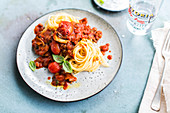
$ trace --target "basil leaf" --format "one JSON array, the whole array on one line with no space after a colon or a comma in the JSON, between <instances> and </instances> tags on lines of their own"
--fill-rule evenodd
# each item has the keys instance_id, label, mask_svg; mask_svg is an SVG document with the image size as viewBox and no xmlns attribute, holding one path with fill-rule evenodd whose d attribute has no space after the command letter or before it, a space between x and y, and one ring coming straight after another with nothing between
<instances>
[{"instance_id":1,"label":"basil leaf","mask_svg":"<svg viewBox=\"0 0 170 113\"><path fill-rule=\"evenodd\" d=\"M56 87L58 85L59 81L57 79L56 82Z\"/></svg>"},{"instance_id":2,"label":"basil leaf","mask_svg":"<svg viewBox=\"0 0 170 113\"><path fill-rule=\"evenodd\" d=\"M64 57L62 56L52 54L52 56L55 62L60 63L62 63L64 61Z\"/></svg>"},{"instance_id":3,"label":"basil leaf","mask_svg":"<svg viewBox=\"0 0 170 113\"><path fill-rule=\"evenodd\" d=\"M105 4L104 3L104 1L102 0L97 0L97 2L101 5Z\"/></svg>"},{"instance_id":4,"label":"basil leaf","mask_svg":"<svg viewBox=\"0 0 170 113\"><path fill-rule=\"evenodd\" d=\"M30 61L29 64L30 69L33 71L35 71L36 67L35 62L34 61Z\"/></svg>"},{"instance_id":5,"label":"basil leaf","mask_svg":"<svg viewBox=\"0 0 170 113\"><path fill-rule=\"evenodd\" d=\"M62 64L62 66L65 72L72 73L72 69L70 63L68 61L64 61Z\"/></svg>"}]
</instances>

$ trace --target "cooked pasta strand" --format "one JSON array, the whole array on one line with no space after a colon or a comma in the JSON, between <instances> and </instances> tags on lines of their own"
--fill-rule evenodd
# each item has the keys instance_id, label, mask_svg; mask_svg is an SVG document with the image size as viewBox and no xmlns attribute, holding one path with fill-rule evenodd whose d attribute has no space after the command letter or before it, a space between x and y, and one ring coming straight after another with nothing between
<instances>
[{"instance_id":1,"label":"cooked pasta strand","mask_svg":"<svg viewBox=\"0 0 170 113\"><path fill-rule=\"evenodd\" d=\"M99 46L98 48L97 44L92 42L91 40L84 39L79 42L78 42L73 51L74 57L74 59L72 59L69 61L73 70L77 72L86 71L92 72L98 69L99 66L102 65L106 67L108 67L109 66L105 59L104 58L101 52Z\"/></svg>"},{"instance_id":2,"label":"cooked pasta strand","mask_svg":"<svg viewBox=\"0 0 170 113\"><path fill-rule=\"evenodd\" d=\"M79 20L75 17L71 15L64 13L59 13L55 15L50 15L46 23L47 27L53 29L57 29L59 27L59 23L62 21L74 22L79 23Z\"/></svg>"}]
</instances>

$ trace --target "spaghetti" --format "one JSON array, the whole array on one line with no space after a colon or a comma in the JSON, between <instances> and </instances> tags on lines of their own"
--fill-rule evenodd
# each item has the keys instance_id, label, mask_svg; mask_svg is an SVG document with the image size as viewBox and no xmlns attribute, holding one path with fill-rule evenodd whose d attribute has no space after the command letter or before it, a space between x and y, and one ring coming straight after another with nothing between
<instances>
[{"instance_id":1,"label":"spaghetti","mask_svg":"<svg viewBox=\"0 0 170 113\"><path fill-rule=\"evenodd\" d=\"M76 72L87 71L92 72L98 69L99 66L102 65L106 67L108 67L109 66L105 59L104 58L99 48L96 43L95 43L90 40L84 39L79 42L78 43L75 47L73 51L74 59L72 59L68 62L71 64L72 69Z\"/></svg>"},{"instance_id":2,"label":"spaghetti","mask_svg":"<svg viewBox=\"0 0 170 113\"><path fill-rule=\"evenodd\" d=\"M65 21L79 23L79 22L76 17L73 16L65 13L60 13L58 14L49 16L47 22L46 23L48 28L55 29L57 29L58 28L60 23L62 22L60 21Z\"/></svg>"}]
</instances>

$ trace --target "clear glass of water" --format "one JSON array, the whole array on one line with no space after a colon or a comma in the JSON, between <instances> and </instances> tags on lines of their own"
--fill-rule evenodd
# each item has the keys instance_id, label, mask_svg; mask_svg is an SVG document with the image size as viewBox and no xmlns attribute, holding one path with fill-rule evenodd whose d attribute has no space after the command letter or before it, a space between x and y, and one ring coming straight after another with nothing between
<instances>
[{"instance_id":1,"label":"clear glass of water","mask_svg":"<svg viewBox=\"0 0 170 113\"><path fill-rule=\"evenodd\" d=\"M127 22L127 26L130 32L131 32L136 35L143 35L147 34L151 27L158 14L158 12L162 4L163 0L130 0L129 3L129 10L128 8L129 16Z\"/></svg>"}]
</instances>

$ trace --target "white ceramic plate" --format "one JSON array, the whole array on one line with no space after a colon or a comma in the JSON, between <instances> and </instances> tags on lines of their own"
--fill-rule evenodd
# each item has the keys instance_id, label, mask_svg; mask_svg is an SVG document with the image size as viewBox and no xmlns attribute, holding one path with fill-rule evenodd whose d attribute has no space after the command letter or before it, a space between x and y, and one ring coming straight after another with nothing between
<instances>
[{"instance_id":1,"label":"white ceramic plate","mask_svg":"<svg viewBox=\"0 0 170 113\"><path fill-rule=\"evenodd\" d=\"M111 11L119 11L127 9L129 6L129 0L103 0L104 2L105 3L101 4L97 1L99 0L94 0L95 3L100 7L106 10Z\"/></svg>"},{"instance_id":2,"label":"white ceramic plate","mask_svg":"<svg viewBox=\"0 0 170 113\"><path fill-rule=\"evenodd\" d=\"M60 10L56 11L46 14L43 16L34 21L26 30L23 34L20 40L17 51L17 63L19 71L22 77L27 84L34 90L40 94L52 100L65 102L76 101L81 100L87 98L96 94L105 88L113 79L117 72L120 67L120 66L122 59L122 50L121 43L116 32L113 28L111 28L113 27L100 17L92 13L86 11L75 9L63 9L65 10ZM38 69L34 72L30 69L28 64L31 60L34 61L38 56L33 52L32 47L32 40L35 36L34 31L35 26L40 23L44 24L47 19L49 15L55 14L61 12L63 12L68 13L74 16L78 16L78 17L82 18L86 17L88 19L88 23L91 27L95 27L103 32L103 37L99 40L98 44L100 45L108 43L110 43L110 47L111 53L106 54L105 57L106 58L108 54L112 54L113 58L112 60L108 61L110 66L109 68L101 67L96 71L94 72L82 72L76 75L77 79L77 81L71 84L69 88L67 90L63 90L63 89L58 87L58 88L55 87L50 84L51 80L46 79L50 76L50 77L54 76L45 68Z\"/></svg>"}]
</instances>

